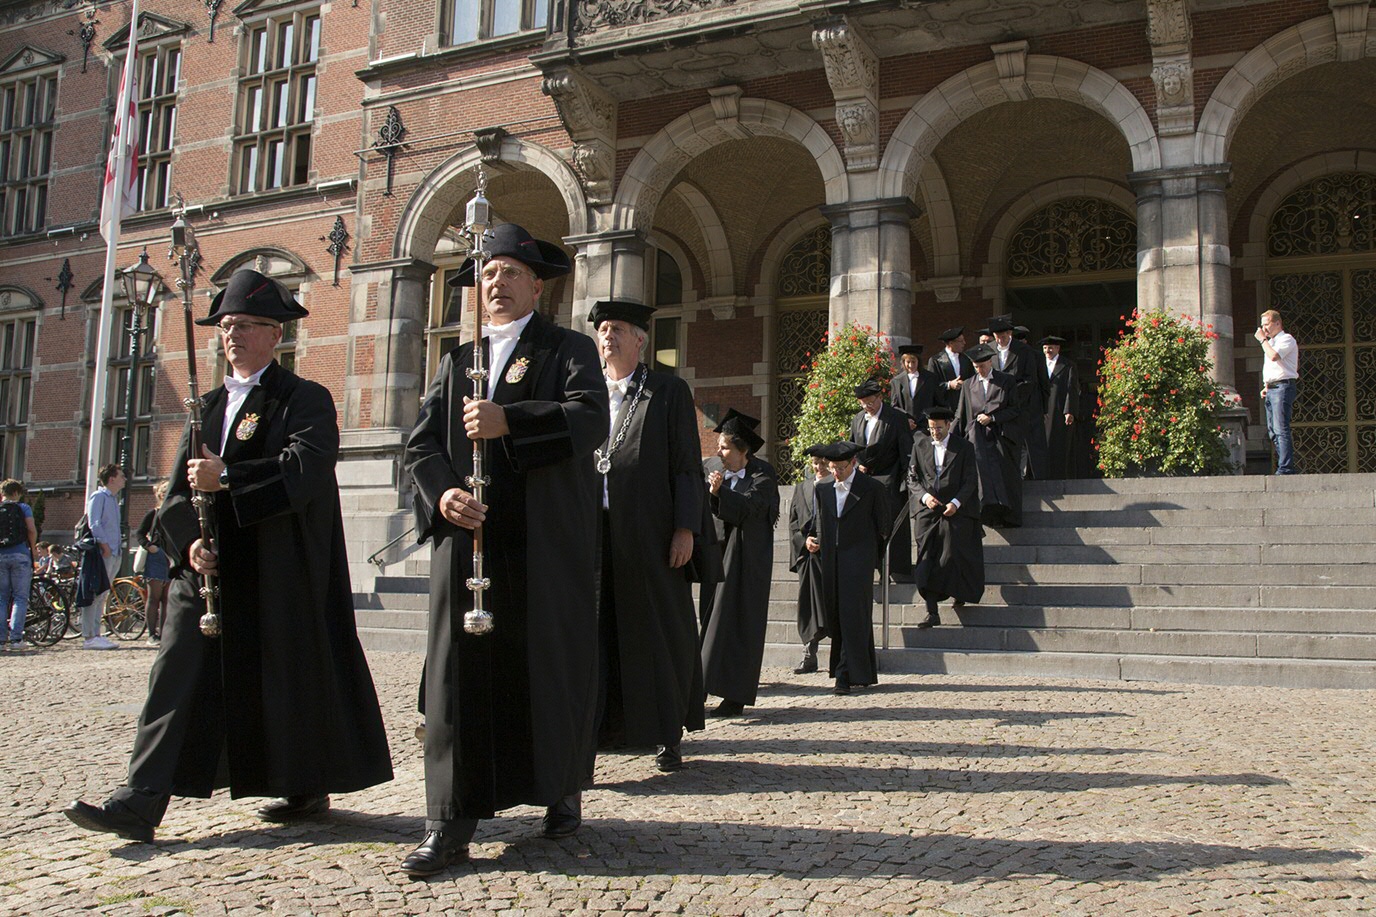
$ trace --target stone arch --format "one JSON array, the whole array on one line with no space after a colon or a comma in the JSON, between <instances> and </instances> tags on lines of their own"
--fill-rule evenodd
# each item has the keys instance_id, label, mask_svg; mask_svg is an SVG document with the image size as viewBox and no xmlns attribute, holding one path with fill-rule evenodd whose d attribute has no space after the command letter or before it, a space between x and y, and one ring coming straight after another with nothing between
<instances>
[{"instance_id":1,"label":"stone arch","mask_svg":"<svg viewBox=\"0 0 1376 917\"><path fill-rule=\"evenodd\" d=\"M675 185L673 191L680 196L693 214L708 249L697 260L706 275L704 297L730 296L734 289L734 270L725 229L719 214L708 198L696 185L686 181Z\"/></svg>"},{"instance_id":2,"label":"stone arch","mask_svg":"<svg viewBox=\"0 0 1376 917\"><path fill-rule=\"evenodd\" d=\"M953 128L982 110L1021 98L1003 87L996 64L990 60L952 76L926 95L905 115L887 144L880 166L881 196L893 198L908 196L939 143ZM1152 122L1136 97L1116 79L1088 64L1065 58L1043 55L1028 55L1026 62L1026 88L1032 97L1060 99L1076 103L1098 113L1117 126L1128 145L1134 171L1151 171L1161 168L1160 148Z\"/></svg>"},{"instance_id":3,"label":"stone arch","mask_svg":"<svg viewBox=\"0 0 1376 917\"><path fill-rule=\"evenodd\" d=\"M759 263L759 278L754 293L756 299L766 299L772 313L776 296L777 276L783 258L804 236L814 231L820 226L829 225L827 219L814 209L809 209L798 214L777 228L765 249Z\"/></svg>"},{"instance_id":4,"label":"stone arch","mask_svg":"<svg viewBox=\"0 0 1376 917\"><path fill-rule=\"evenodd\" d=\"M1263 263L1268 227L1273 214L1282 201L1300 187L1326 175L1338 172L1364 172L1376 174L1376 151L1347 150L1320 154L1298 162L1278 174L1258 196L1250 217L1247 238L1243 240L1244 252L1250 268L1252 257L1260 258ZM1247 272L1248 279L1253 279L1251 270Z\"/></svg>"},{"instance_id":5,"label":"stone arch","mask_svg":"<svg viewBox=\"0 0 1376 917\"><path fill-rule=\"evenodd\" d=\"M12 313L32 311L42 311L45 307L44 301L39 295L29 288L21 285L10 283L0 284L0 313Z\"/></svg>"},{"instance_id":6,"label":"stone arch","mask_svg":"<svg viewBox=\"0 0 1376 917\"><path fill-rule=\"evenodd\" d=\"M465 201L475 184L472 178L456 179L483 162L481 152L474 146L452 157L431 171L415 189L399 220L393 248L393 257L429 259L448 225L451 214ZM589 231L586 200L576 175L567 163L546 147L508 136L502 142L498 158L503 163L520 165L542 174L552 182L564 202L568 218L570 236L583 235Z\"/></svg>"},{"instance_id":7,"label":"stone arch","mask_svg":"<svg viewBox=\"0 0 1376 917\"><path fill-rule=\"evenodd\" d=\"M658 133L638 152L620 181L613 208L613 223L618 228L648 229L660 199L676 175L690 160L723 142L760 136L779 137L796 141L811 153L823 180L826 204L836 204L847 200L845 164L829 134L807 114L782 103L758 98L740 98L738 117L718 119L711 105L705 105L677 118Z\"/></svg>"},{"instance_id":8,"label":"stone arch","mask_svg":"<svg viewBox=\"0 0 1376 917\"><path fill-rule=\"evenodd\" d=\"M927 159L916 183L931 234L931 250L928 254L930 277L950 277L960 275L960 244L951 196L944 174L935 159Z\"/></svg>"},{"instance_id":9,"label":"stone arch","mask_svg":"<svg viewBox=\"0 0 1376 917\"><path fill-rule=\"evenodd\" d=\"M259 247L245 250L229 258L214 272L209 281L216 286L224 286L235 271L245 267L256 269L255 264L262 258L269 269L263 272L278 279L297 279L304 280L310 276L310 269L304 260L292 252L276 247Z\"/></svg>"},{"instance_id":10,"label":"stone arch","mask_svg":"<svg viewBox=\"0 0 1376 917\"><path fill-rule=\"evenodd\" d=\"M1202 164L1220 164L1226 162L1232 139L1250 109L1258 100L1281 82L1309 68L1323 64L1376 55L1376 21L1368 17L1364 39L1359 32L1340 41L1333 16L1323 16L1303 22L1276 34L1246 54L1223 78L1214 90L1202 113L1196 135L1196 162ZM1348 41L1349 37L1361 40Z\"/></svg>"},{"instance_id":11,"label":"stone arch","mask_svg":"<svg viewBox=\"0 0 1376 917\"><path fill-rule=\"evenodd\" d=\"M1127 188L1106 180L1095 178L1078 178L1054 181L1033 188L1008 206L991 231L987 247L987 258L983 278L987 295L991 286L1003 284L1008 239L1024 221L1035 212L1055 201L1071 197L1089 197L1108 201L1131 215L1136 215L1136 196Z\"/></svg>"}]
</instances>

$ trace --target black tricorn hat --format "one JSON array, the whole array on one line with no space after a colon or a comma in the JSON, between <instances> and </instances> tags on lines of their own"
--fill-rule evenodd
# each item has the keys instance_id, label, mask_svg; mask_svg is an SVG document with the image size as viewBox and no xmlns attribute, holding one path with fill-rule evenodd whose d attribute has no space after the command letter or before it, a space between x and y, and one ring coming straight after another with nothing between
<instances>
[{"instance_id":1,"label":"black tricorn hat","mask_svg":"<svg viewBox=\"0 0 1376 917\"><path fill-rule=\"evenodd\" d=\"M939 336L939 339L948 343L960 337L964 334L964 326L958 326L942 332Z\"/></svg>"},{"instance_id":2,"label":"black tricorn hat","mask_svg":"<svg viewBox=\"0 0 1376 917\"><path fill-rule=\"evenodd\" d=\"M484 236L484 246L488 258L507 256L520 261L532 270L539 279L546 280L569 273L573 268L565 252L555 244L534 238L522 227L511 222L493 226ZM474 260L470 256L447 282L452 286L474 286Z\"/></svg>"},{"instance_id":3,"label":"black tricorn hat","mask_svg":"<svg viewBox=\"0 0 1376 917\"><path fill-rule=\"evenodd\" d=\"M875 395L883 395L883 386L876 380L870 379L855 387L854 392L856 398L863 398Z\"/></svg>"},{"instance_id":4,"label":"black tricorn hat","mask_svg":"<svg viewBox=\"0 0 1376 917\"><path fill-rule=\"evenodd\" d=\"M980 363L992 359L998 351L987 344L979 344L966 351L965 355L974 363Z\"/></svg>"},{"instance_id":5,"label":"black tricorn hat","mask_svg":"<svg viewBox=\"0 0 1376 917\"><path fill-rule=\"evenodd\" d=\"M826 459L834 461L848 461L854 457L866 447L850 441L843 440L817 448L817 454Z\"/></svg>"},{"instance_id":6,"label":"black tricorn hat","mask_svg":"<svg viewBox=\"0 0 1376 917\"><path fill-rule=\"evenodd\" d=\"M648 331L651 315L656 311L656 307L630 302L617 300L597 301L589 314L589 321L595 329L605 320L619 320L624 321Z\"/></svg>"},{"instance_id":7,"label":"black tricorn hat","mask_svg":"<svg viewBox=\"0 0 1376 917\"><path fill-rule=\"evenodd\" d=\"M742 413L731 407L713 431L718 433L739 438L748 444L750 453L757 452L764 443L763 438L755 431L761 421Z\"/></svg>"},{"instance_id":8,"label":"black tricorn hat","mask_svg":"<svg viewBox=\"0 0 1376 917\"><path fill-rule=\"evenodd\" d=\"M1043 346L1048 344L1063 345L1066 343L1066 339L1057 335L1048 335L1039 342Z\"/></svg>"},{"instance_id":9,"label":"black tricorn hat","mask_svg":"<svg viewBox=\"0 0 1376 917\"><path fill-rule=\"evenodd\" d=\"M919 355L923 352L923 345L919 344L907 344L898 346L898 352L900 356L908 354Z\"/></svg>"},{"instance_id":10,"label":"black tricorn hat","mask_svg":"<svg viewBox=\"0 0 1376 917\"><path fill-rule=\"evenodd\" d=\"M954 418L954 411L948 407L934 406L927 410L924 416L928 420L939 420L952 421Z\"/></svg>"},{"instance_id":11,"label":"black tricorn hat","mask_svg":"<svg viewBox=\"0 0 1376 917\"><path fill-rule=\"evenodd\" d=\"M214 297L209 315L194 322L203 326L216 325L223 316L235 314L249 315L281 322L285 322L305 317L309 314L294 298L289 290L283 284L252 269L242 268L232 274L225 288Z\"/></svg>"},{"instance_id":12,"label":"black tricorn hat","mask_svg":"<svg viewBox=\"0 0 1376 917\"><path fill-rule=\"evenodd\" d=\"M993 317L989 319L988 326L989 330L993 333L1011 332L1014 326L1010 319L1002 317Z\"/></svg>"}]
</instances>

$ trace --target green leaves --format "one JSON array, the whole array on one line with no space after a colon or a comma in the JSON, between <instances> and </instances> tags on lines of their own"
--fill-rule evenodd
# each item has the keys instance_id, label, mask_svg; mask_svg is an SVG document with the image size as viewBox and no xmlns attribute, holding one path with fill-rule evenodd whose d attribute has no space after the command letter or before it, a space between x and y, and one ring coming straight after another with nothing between
<instances>
[{"instance_id":1,"label":"green leaves","mask_svg":"<svg viewBox=\"0 0 1376 917\"><path fill-rule=\"evenodd\" d=\"M1162 312L1134 313L1118 343L1106 349L1099 367L1099 393L1097 414L1099 467L1107 478L1141 472L1177 475L1226 474L1232 469L1228 450L1220 435L1219 413L1225 402L1211 375L1213 365L1208 355L1209 341L1218 338L1211 325Z\"/></svg>"},{"instance_id":2,"label":"green leaves","mask_svg":"<svg viewBox=\"0 0 1376 917\"><path fill-rule=\"evenodd\" d=\"M853 391L856 387L867 380L876 379L887 389L894 372L894 354L888 339L870 326L849 323L824 335L804 381L803 398L796 421L796 433L789 443L794 457L810 445L831 443L847 437L851 418L860 407Z\"/></svg>"}]
</instances>

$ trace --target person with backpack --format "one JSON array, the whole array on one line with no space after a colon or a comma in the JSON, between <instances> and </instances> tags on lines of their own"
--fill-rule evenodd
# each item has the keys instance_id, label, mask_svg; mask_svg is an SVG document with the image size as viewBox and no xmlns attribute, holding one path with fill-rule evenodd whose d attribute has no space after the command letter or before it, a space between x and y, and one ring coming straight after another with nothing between
<instances>
[{"instance_id":1,"label":"person with backpack","mask_svg":"<svg viewBox=\"0 0 1376 917\"><path fill-rule=\"evenodd\" d=\"M23 500L25 489L22 483L14 479L7 479L0 483L0 560L0 650L18 651L24 648L24 631L33 572L34 547L37 541L37 533L32 510Z\"/></svg>"},{"instance_id":2,"label":"person with backpack","mask_svg":"<svg viewBox=\"0 0 1376 917\"><path fill-rule=\"evenodd\" d=\"M86 523L97 545L110 583L116 578L120 566L122 542L119 505L117 496L126 483L125 473L116 463L103 466L98 473L99 487L88 497L86 508ZM117 645L101 634L101 625L108 588L95 596L91 604L81 607L81 622L84 650L108 650L119 649Z\"/></svg>"}]
</instances>

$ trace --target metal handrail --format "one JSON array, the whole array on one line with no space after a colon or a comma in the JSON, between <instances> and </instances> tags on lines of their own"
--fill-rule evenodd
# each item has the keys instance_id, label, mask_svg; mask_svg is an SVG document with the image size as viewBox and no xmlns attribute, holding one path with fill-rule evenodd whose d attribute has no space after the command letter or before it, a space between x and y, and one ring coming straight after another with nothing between
<instances>
[{"instance_id":1,"label":"metal handrail","mask_svg":"<svg viewBox=\"0 0 1376 917\"><path fill-rule=\"evenodd\" d=\"M392 539L368 557L365 562L375 565L381 572L387 565L387 561L383 559L383 555L392 547L415 532L415 527L412 526Z\"/></svg>"}]
</instances>

